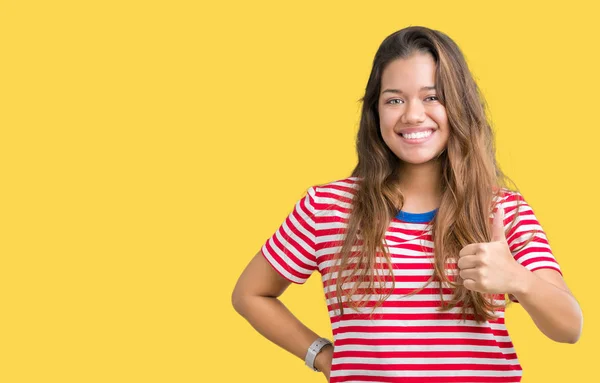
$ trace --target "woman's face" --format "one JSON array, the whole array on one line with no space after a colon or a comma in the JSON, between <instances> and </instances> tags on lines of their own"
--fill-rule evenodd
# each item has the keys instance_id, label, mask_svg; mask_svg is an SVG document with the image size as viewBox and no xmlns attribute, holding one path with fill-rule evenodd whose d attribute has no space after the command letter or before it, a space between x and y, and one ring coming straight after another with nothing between
<instances>
[{"instance_id":1,"label":"woman's face","mask_svg":"<svg viewBox=\"0 0 600 383\"><path fill-rule=\"evenodd\" d=\"M436 159L446 147L449 135L448 121L445 107L438 100L435 88L435 61L429 53L416 53L405 59L397 59L389 63L383 71L378 106L381 134L386 144L401 161L412 164L422 164Z\"/></svg>"}]
</instances>

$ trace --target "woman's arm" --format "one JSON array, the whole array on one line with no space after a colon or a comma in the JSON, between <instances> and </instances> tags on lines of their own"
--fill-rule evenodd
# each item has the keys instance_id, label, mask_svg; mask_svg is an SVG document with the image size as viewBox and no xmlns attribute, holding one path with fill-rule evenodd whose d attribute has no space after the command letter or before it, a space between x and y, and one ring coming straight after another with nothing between
<instances>
[{"instance_id":1,"label":"woman's arm","mask_svg":"<svg viewBox=\"0 0 600 383\"><path fill-rule=\"evenodd\" d=\"M494 294L508 294L514 296L529 314L538 328L549 338L558 342L575 343L579 338L582 330L583 318L580 306L571 293L560 273L552 268L542 268L531 271L520 263L513 257L506 238L504 228L504 212L501 208L494 216L492 241L488 243L478 243L466 245L460 252L458 263L459 273L465 287L470 290Z\"/></svg>"},{"instance_id":2,"label":"woman's arm","mask_svg":"<svg viewBox=\"0 0 600 383\"><path fill-rule=\"evenodd\" d=\"M241 315L262 335L271 341L304 361L309 347L319 336L296 318L278 298L292 282L286 279L278 273L273 268L259 251L250 262L239 278L232 294L232 304L236 311ZM315 359L315 366L329 378L332 356L332 346L325 346Z\"/></svg>"},{"instance_id":3,"label":"woman's arm","mask_svg":"<svg viewBox=\"0 0 600 383\"><path fill-rule=\"evenodd\" d=\"M566 343L575 343L580 338L583 324L583 316L580 306L570 291L561 275L555 270L549 268L536 270L532 272L523 268L516 291L512 294L529 314L536 325L544 334L554 341Z\"/></svg>"}]
</instances>

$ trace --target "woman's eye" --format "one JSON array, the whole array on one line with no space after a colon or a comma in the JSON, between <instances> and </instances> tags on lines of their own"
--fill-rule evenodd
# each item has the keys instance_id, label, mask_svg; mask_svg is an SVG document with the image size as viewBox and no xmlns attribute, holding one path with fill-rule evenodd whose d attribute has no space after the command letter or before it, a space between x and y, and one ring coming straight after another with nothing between
<instances>
[{"instance_id":1,"label":"woman's eye","mask_svg":"<svg viewBox=\"0 0 600 383\"><path fill-rule=\"evenodd\" d=\"M438 97L436 96L430 96L426 98L426 100L437 101L438 99Z\"/></svg>"},{"instance_id":2,"label":"woman's eye","mask_svg":"<svg viewBox=\"0 0 600 383\"><path fill-rule=\"evenodd\" d=\"M391 104L399 104L403 102L402 100L398 99L394 99L390 100L386 103ZM398 101L397 103L394 101Z\"/></svg>"}]
</instances>

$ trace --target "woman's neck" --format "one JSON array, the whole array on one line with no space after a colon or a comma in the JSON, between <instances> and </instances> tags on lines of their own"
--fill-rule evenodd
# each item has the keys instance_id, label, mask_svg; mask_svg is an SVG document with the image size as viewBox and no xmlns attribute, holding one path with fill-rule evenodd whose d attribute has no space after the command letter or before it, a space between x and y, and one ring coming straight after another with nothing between
<instances>
[{"instance_id":1,"label":"woman's neck","mask_svg":"<svg viewBox=\"0 0 600 383\"><path fill-rule=\"evenodd\" d=\"M404 203L402 210L409 212L419 213L431 211L439 207L441 200L441 161L431 161L426 163L417 165L402 163L399 172L399 176L398 187L404 196Z\"/></svg>"}]
</instances>

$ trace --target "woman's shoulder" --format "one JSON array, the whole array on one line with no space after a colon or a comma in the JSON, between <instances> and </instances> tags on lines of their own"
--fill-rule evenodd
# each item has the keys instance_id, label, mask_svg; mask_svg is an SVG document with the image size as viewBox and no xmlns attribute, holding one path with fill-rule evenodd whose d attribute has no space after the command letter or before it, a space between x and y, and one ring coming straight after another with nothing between
<instances>
[{"instance_id":1,"label":"woman's shoulder","mask_svg":"<svg viewBox=\"0 0 600 383\"><path fill-rule=\"evenodd\" d=\"M524 200L522 194L517 190L510 189L506 187L502 187L494 192L494 199L495 201L503 204L515 202L522 201Z\"/></svg>"},{"instance_id":2,"label":"woman's shoulder","mask_svg":"<svg viewBox=\"0 0 600 383\"><path fill-rule=\"evenodd\" d=\"M360 177L350 176L343 178L334 180L324 183L314 185L311 187L319 191L327 191L338 190L351 193L355 192L359 185Z\"/></svg>"},{"instance_id":3,"label":"woman's shoulder","mask_svg":"<svg viewBox=\"0 0 600 383\"><path fill-rule=\"evenodd\" d=\"M504 212L505 219L507 219L514 215L518 216L522 214L526 215L528 214L532 214L532 208L523 196L519 190L515 190L507 188L501 188L498 193L494 193L494 201L496 206L501 206Z\"/></svg>"},{"instance_id":4,"label":"woman's shoulder","mask_svg":"<svg viewBox=\"0 0 600 383\"><path fill-rule=\"evenodd\" d=\"M358 187L359 178L357 177L352 176L334 180L319 184L315 184L308 189L308 193L318 205L325 206L338 205L347 208L351 202L354 195Z\"/></svg>"}]
</instances>

